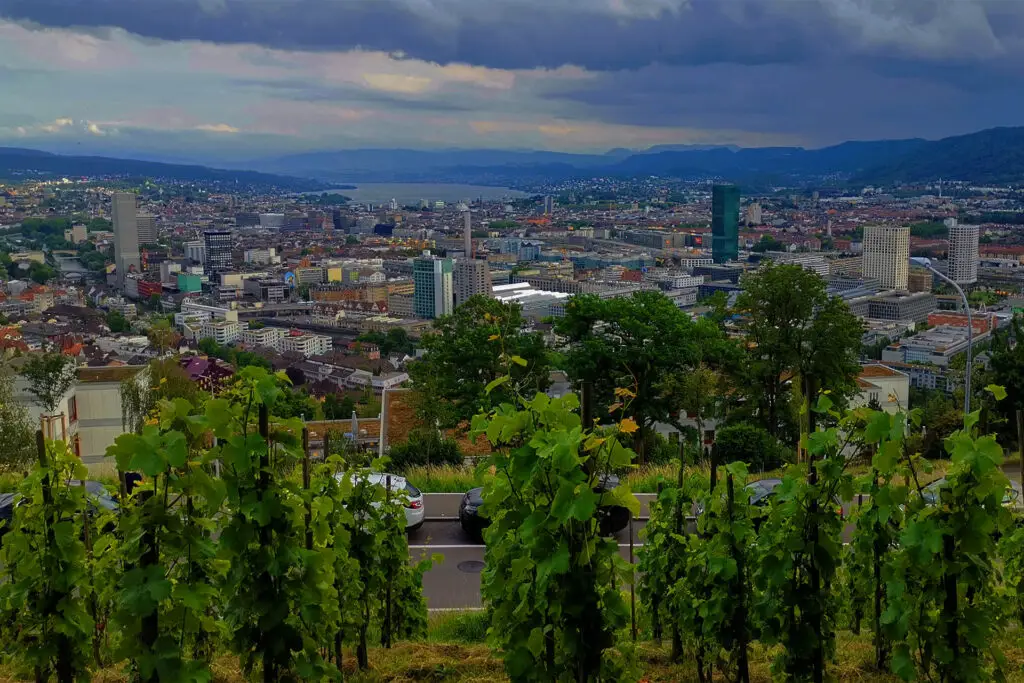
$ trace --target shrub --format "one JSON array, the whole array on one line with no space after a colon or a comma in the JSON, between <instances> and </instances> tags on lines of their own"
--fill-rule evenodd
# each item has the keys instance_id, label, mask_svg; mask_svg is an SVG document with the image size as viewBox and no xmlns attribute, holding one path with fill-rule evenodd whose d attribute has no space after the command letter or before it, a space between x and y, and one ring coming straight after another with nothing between
<instances>
[{"instance_id":1,"label":"shrub","mask_svg":"<svg viewBox=\"0 0 1024 683\"><path fill-rule=\"evenodd\" d=\"M715 441L715 449L722 463L742 461L747 463L751 470L765 470L778 468L786 461L790 459L788 451L779 441L771 436L765 429L751 424L741 423L726 426L717 431Z\"/></svg>"},{"instance_id":2,"label":"shrub","mask_svg":"<svg viewBox=\"0 0 1024 683\"><path fill-rule=\"evenodd\" d=\"M432 430L428 433L424 434L413 433L405 443L397 444L390 447L389 454L393 470L400 473L412 467L435 465L461 465L463 461L463 456L456 442L451 439L445 439Z\"/></svg>"}]
</instances>

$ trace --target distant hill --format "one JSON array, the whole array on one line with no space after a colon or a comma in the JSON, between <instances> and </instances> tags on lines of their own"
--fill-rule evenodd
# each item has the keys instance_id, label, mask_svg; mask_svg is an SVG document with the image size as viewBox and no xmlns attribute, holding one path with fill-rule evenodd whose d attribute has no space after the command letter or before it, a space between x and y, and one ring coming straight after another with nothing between
<instances>
[{"instance_id":1,"label":"distant hill","mask_svg":"<svg viewBox=\"0 0 1024 683\"><path fill-rule=\"evenodd\" d=\"M1004 128L986 130L966 135L951 137L927 143L894 158L879 161L853 177L854 182L869 184L883 184L942 179L982 182L1024 182L1024 127Z\"/></svg>"},{"instance_id":2,"label":"distant hill","mask_svg":"<svg viewBox=\"0 0 1024 683\"><path fill-rule=\"evenodd\" d=\"M245 170L216 169L197 165L184 165L96 156L76 156L60 155L29 149L0 147L0 178L19 179L30 177L52 177L105 176L161 178L183 181L197 181L237 185L271 187L289 191L313 191L330 187L321 181Z\"/></svg>"}]
</instances>

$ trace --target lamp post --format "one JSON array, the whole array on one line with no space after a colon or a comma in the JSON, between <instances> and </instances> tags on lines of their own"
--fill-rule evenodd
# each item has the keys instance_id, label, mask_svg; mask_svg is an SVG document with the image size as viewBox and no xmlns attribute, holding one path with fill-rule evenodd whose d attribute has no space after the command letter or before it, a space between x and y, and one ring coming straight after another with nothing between
<instances>
[{"instance_id":1,"label":"lamp post","mask_svg":"<svg viewBox=\"0 0 1024 683\"><path fill-rule=\"evenodd\" d=\"M913 257L909 260L916 265L922 266L941 279L951 285L960 296L964 305L968 321L965 378L964 416L970 414L971 390L972 360L973 327L973 323L969 301L963 289L953 280L933 267L930 259L922 257Z\"/></svg>"}]
</instances>

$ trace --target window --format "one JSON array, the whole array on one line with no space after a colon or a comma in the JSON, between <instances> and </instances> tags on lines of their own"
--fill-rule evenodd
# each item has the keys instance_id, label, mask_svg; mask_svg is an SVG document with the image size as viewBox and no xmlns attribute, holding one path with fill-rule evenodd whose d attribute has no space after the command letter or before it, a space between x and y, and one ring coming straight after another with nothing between
<instances>
[{"instance_id":1,"label":"window","mask_svg":"<svg viewBox=\"0 0 1024 683\"><path fill-rule=\"evenodd\" d=\"M74 422L78 420L77 405L77 396L71 396L68 401L69 421Z\"/></svg>"}]
</instances>

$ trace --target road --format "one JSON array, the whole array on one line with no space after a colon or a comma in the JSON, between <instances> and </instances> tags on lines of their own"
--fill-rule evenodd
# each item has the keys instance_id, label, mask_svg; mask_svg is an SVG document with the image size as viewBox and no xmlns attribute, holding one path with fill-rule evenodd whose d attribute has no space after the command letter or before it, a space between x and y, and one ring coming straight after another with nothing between
<instances>
[{"instance_id":1,"label":"road","mask_svg":"<svg viewBox=\"0 0 1024 683\"><path fill-rule=\"evenodd\" d=\"M464 533L458 521L458 507L462 494L429 494L424 494L424 506L427 516L423 526L409 534L410 553L414 561L432 552L444 555L444 560L430 569L424 576L424 591L429 609L464 609L481 607L480 585L481 573L484 567L484 546ZM633 524L634 551L642 546L640 532L645 526L652 494L636 494L641 502L641 515ZM624 530L616 536L623 559L629 559L629 530ZM853 524L848 524L843 533L843 542L849 542L853 532ZM848 518L856 506L855 502L844 505L844 515Z\"/></svg>"},{"instance_id":2,"label":"road","mask_svg":"<svg viewBox=\"0 0 1024 683\"><path fill-rule=\"evenodd\" d=\"M480 585L481 573L484 567L484 546L464 533L458 521L458 505L463 494L424 494L424 506L427 516L423 526L409 534L410 553L414 561L432 552L444 555L444 560L430 569L424 576L424 591L429 609L481 608ZM645 526L649 502L655 496L648 494L638 494L641 504L641 515L633 524L634 549L639 548L642 542L638 533ZM629 560L629 536L627 529L616 535L623 558Z\"/></svg>"}]
</instances>

